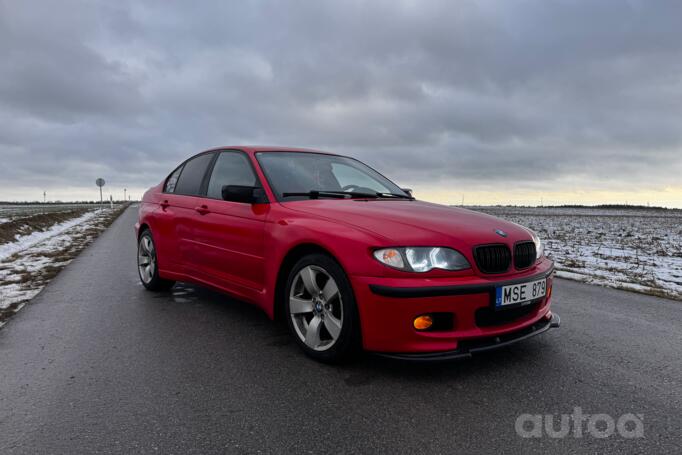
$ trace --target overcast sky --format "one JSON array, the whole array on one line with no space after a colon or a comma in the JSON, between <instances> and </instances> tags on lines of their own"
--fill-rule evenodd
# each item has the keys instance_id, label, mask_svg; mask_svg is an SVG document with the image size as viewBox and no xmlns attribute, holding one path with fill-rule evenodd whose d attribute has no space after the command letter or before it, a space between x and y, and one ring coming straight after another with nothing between
<instances>
[{"instance_id":1,"label":"overcast sky","mask_svg":"<svg viewBox=\"0 0 682 455\"><path fill-rule=\"evenodd\" d=\"M575 202L639 202L682 207L682 2L678 1L358 1L79 1L0 0L0 200L40 199L45 189L50 199L96 198L95 178L104 177L117 197L126 186L135 196L162 179L180 160L212 146L244 143L321 148L358 157L402 185L413 187L420 198L454 203L504 203Z\"/></svg>"}]
</instances>

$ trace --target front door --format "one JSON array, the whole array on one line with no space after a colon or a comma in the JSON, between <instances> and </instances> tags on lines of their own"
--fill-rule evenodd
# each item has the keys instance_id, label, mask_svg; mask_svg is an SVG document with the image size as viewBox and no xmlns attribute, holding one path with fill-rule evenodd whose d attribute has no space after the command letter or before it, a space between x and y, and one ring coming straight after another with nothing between
<instances>
[{"instance_id":1,"label":"front door","mask_svg":"<svg viewBox=\"0 0 682 455\"><path fill-rule=\"evenodd\" d=\"M235 293L247 296L255 291L260 292L264 286L264 253L263 241L265 224L270 207L267 203L254 204L226 201L222 199L222 186L230 185L260 186L248 156L242 151L222 151L217 158L208 181L204 202L205 212L196 218L195 234L198 268L203 278L222 288L226 288Z\"/></svg>"}]
</instances>

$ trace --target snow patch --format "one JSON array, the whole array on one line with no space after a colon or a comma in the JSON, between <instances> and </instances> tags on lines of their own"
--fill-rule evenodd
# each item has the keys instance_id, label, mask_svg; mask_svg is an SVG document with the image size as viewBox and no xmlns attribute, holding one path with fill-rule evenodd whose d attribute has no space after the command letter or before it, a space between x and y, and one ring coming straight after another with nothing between
<instances>
[{"instance_id":1,"label":"snow patch","mask_svg":"<svg viewBox=\"0 0 682 455\"><path fill-rule=\"evenodd\" d=\"M69 263L73 257L103 230L118 212L106 209L92 211L63 223L56 224L44 232L36 232L19 238L14 242L0 246L0 328L8 315L15 313L28 301L37 295L57 271Z\"/></svg>"},{"instance_id":2,"label":"snow patch","mask_svg":"<svg viewBox=\"0 0 682 455\"><path fill-rule=\"evenodd\" d=\"M15 242L7 243L0 246L0 260L3 260L12 255L21 251L29 248L49 238L59 234L73 227L87 222L97 215L99 211L91 211L81 216L53 226L48 230L40 232L34 232L28 235L18 236Z\"/></svg>"}]
</instances>

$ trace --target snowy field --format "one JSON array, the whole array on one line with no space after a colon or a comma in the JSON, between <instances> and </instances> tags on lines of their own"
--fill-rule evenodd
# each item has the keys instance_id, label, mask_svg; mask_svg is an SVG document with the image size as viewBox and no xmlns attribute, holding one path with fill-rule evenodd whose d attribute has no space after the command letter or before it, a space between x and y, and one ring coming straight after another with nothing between
<instances>
[{"instance_id":1,"label":"snowy field","mask_svg":"<svg viewBox=\"0 0 682 455\"><path fill-rule=\"evenodd\" d=\"M546 243L546 250L555 259L559 277L678 299L682 299L682 210L647 210L497 207L480 207L474 209L521 224L535 230Z\"/></svg>"},{"instance_id":2,"label":"snowy field","mask_svg":"<svg viewBox=\"0 0 682 455\"><path fill-rule=\"evenodd\" d=\"M0 224L10 221L14 219L21 218L35 214L43 214L72 211L71 210L85 209L85 210L98 208L100 205L92 204L57 204L51 203L49 204L28 204L24 205L14 204L0 204Z\"/></svg>"},{"instance_id":3,"label":"snowy field","mask_svg":"<svg viewBox=\"0 0 682 455\"><path fill-rule=\"evenodd\" d=\"M5 206L0 206L0 327L11 316L17 312L32 298L65 266L112 222L123 211L124 206L116 206L100 210L94 206L54 206L39 206L12 206L3 213Z\"/></svg>"}]
</instances>

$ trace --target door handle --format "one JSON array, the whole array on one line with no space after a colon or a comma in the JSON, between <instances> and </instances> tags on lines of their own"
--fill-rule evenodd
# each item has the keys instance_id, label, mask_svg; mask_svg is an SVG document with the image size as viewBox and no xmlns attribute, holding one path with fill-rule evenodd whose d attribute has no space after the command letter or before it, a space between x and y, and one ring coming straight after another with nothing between
<instances>
[{"instance_id":1,"label":"door handle","mask_svg":"<svg viewBox=\"0 0 682 455\"><path fill-rule=\"evenodd\" d=\"M202 206L195 207L195 212L196 210L199 214L204 215L210 212L210 211L207 206L208 205L200 205Z\"/></svg>"},{"instance_id":2,"label":"door handle","mask_svg":"<svg viewBox=\"0 0 682 455\"><path fill-rule=\"evenodd\" d=\"M160 205L163 210L167 210L165 209L170 205L168 200L165 200L161 202Z\"/></svg>"}]
</instances>

